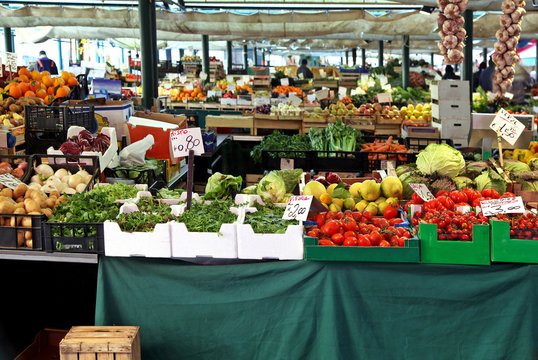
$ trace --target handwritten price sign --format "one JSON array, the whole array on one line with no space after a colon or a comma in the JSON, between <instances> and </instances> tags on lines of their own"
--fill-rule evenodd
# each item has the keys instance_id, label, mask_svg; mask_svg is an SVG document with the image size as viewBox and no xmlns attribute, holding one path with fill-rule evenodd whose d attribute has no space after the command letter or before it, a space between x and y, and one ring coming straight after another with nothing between
<instances>
[{"instance_id":1,"label":"handwritten price sign","mask_svg":"<svg viewBox=\"0 0 538 360\"><path fill-rule=\"evenodd\" d=\"M290 220L294 219L296 220L305 221L308 215L312 200L312 196L291 196L289 201L284 212L282 219L286 220Z\"/></svg>"},{"instance_id":2,"label":"handwritten price sign","mask_svg":"<svg viewBox=\"0 0 538 360\"><path fill-rule=\"evenodd\" d=\"M410 183L409 185L418 196L426 202L435 199L434 195L430 192L426 185L422 184L418 184Z\"/></svg>"},{"instance_id":3,"label":"handwritten price sign","mask_svg":"<svg viewBox=\"0 0 538 360\"><path fill-rule=\"evenodd\" d=\"M497 199L481 201L481 208L484 216L493 216L498 214L519 213L525 213L525 207L523 203L522 199L519 195L518 197L513 197Z\"/></svg>"},{"instance_id":4,"label":"handwritten price sign","mask_svg":"<svg viewBox=\"0 0 538 360\"><path fill-rule=\"evenodd\" d=\"M24 184L23 183L12 175L10 174L4 174L0 175L0 183L9 188L13 190L20 184Z\"/></svg>"},{"instance_id":5,"label":"handwritten price sign","mask_svg":"<svg viewBox=\"0 0 538 360\"><path fill-rule=\"evenodd\" d=\"M175 130L170 132L170 139L174 157L179 157L188 156L190 150L194 150L194 155L200 155L204 153L204 148L200 128L191 128L187 129Z\"/></svg>"},{"instance_id":6,"label":"handwritten price sign","mask_svg":"<svg viewBox=\"0 0 538 360\"><path fill-rule=\"evenodd\" d=\"M512 145L514 145L517 140L525 129L525 125L520 122L514 117L505 110L501 108L490 125L490 128L496 132L499 131L502 138Z\"/></svg>"}]
</instances>

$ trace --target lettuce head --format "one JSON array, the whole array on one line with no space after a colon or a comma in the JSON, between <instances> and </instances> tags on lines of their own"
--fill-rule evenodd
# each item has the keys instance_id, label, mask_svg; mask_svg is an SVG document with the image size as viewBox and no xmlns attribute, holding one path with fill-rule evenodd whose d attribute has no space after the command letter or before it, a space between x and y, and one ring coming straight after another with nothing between
<instances>
[{"instance_id":1,"label":"lettuce head","mask_svg":"<svg viewBox=\"0 0 538 360\"><path fill-rule=\"evenodd\" d=\"M456 177L465 166L465 161L461 153L457 150L446 144L429 144L423 151L419 153L416 160L417 168L422 174L430 175L436 172L440 175L447 176L451 178Z\"/></svg>"}]
</instances>

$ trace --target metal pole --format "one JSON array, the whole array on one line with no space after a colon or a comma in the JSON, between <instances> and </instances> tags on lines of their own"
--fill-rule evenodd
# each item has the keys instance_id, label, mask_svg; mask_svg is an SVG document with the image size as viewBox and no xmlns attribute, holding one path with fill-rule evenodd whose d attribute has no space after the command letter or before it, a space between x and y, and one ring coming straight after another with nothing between
<instances>
[{"instance_id":1,"label":"metal pole","mask_svg":"<svg viewBox=\"0 0 538 360\"><path fill-rule=\"evenodd\" d=\"M253 49L254 65L257 66L258 66L257 48L258 47L254 47Z\"/></svg>"},{"instance_id":2,"label":"metal pole","mask_svg":"<svg viewBox=\"0 0 538 360\"><path fill-rule=\"evenodd\" d=\"M462 65L462 74L461 79L465 80L470 82L470 88L469 97L473 96L472 95L473 84L472 83L473 59L473 10L466 10L463 14L464 20L465 22L464 27L467 33L466 44L464 51L464 61Z\"/></svg>"},{"instance_id":3,"label":"metal pole","mask_svg":"<svg viewBox=\"0 0 538 360\"><path fill-rule=\"evenodd\" d=\"M365 68L366 66L366 50L365 48L361 48L362 67Z\"/></svg>"},{"instance_id":4,"label":"metal pole","mask_svg":"<svg viewBox=\"0 0 538 360\"><path fill-rule=\"evenodd\" d=\"M535 63L535 72L536 82L538 82L538 37L535 41L536 56Z\"/></svg>"},{"instance_id":5,"label":"metal pole","mask_svg":"<svg viewBox=\"0 0 538 360\"><path fill-rule=\"evenodd\" d=\"M405 90L409 85L410 62L409 55L409 44L410 44L408 35L404 35L402 38L402 47L403 45L402 54L402 86Z\"/></svg>"},{"instance_id":6,"label":"metal pole","mask_svg":"<svg viewBox=\"0 0 538 360\"><path fill-rule=\"evenodd\" d=\"M434 54L436 53L431 53L431 55L430 64L433 69L434 66Z\"/></svg>"},{"instance_id":7,"label":"metal pole","mask_svg":"<svg viewBox=\"0 0 538 360\"><path fill-rule=\"evenodd\" d=\"M266 66L266 52L265 47L262 52L262 66Z\"/></svg>"},{"instance_id":8,"label":"metal pole","mask_svg":"<svg viewBox=\"0 0 538 360\"><path fill-rule=\"evenodd\" d=\"M209 39L208 35L202 35L202 53L203 71L207 76L206 80L203 82L205 83L209 82L210 74L209 53Z\"/></svg>"},{"instance_id":9,"label":"metal pole","mask_svg":"<svg viewBox=\"0 0 538 360\"><path fill-rule=\"evenodd\" d=\"M82 40L76 40L76 47L77 45L76 52L77 56L76 57L77 63L80 64L83 58L83 54L80 49L83 47Z\"/></svg>"},{"instance_id":10,"label":"metal pole","mask_svg":"<svg viewBox=\"0 0 538 360\"><path fill-rule=\"evenodd\" d=\"M345 64L348 65L349 65L349 59L348 61L349 55L349 53L347 49L345 52Z\"/></svg>"},{"instance_id":11,"label":"metal pole","mask_svg":"<svg viewBox=\"0 0 538 360\"><path fill-rule=\"evenodd\" d=\"M14 46L13 42L12 33L11 27L4 27L3 29L4 31L5 52L14 52Z\"/></svg>"},{"instance_id":12,"label":"metal pole","mask_svg":"<svg viewBox=\"0 0 538 360\"><path fill-rule=\"evenodd\" d=\"M58 50L59 54L58 61L58 70L61 71L62 71L63 67L62 54L62 50L61 39L59 39L57 40L58 46Z\"/></svg>"},{"instance_id":13,"label":"metal pole","mask_svg":"<svg viewBox=\"0 0 538 360\"><path fill-rule=\"evenodd\" d=\"M488 48L483 48L483 60L486 64L487 66L488 64Z\"/></svg>"},{"instance_id":14,"label":"metal pole","mask_svg":"<svg viewBox=\"0 0 538 360\"><path fill-rule=\"evenodd\" d=\"M149 109L153 106L156 93L155 89L156 77L156 65L155 60L156 44L154 41L154 35L150 32L155 31L155 3L150 0L139 0L139 9L141 56L141 72L143 97L142 102L143 106Z\"/></svg>"},{"instance_id":15,"label":"metal pole","mask_svg":"<svg viewBox=\"0 0 538 360\"><path fill-rule=\"evenodd\" d=\"M243 58L244 68L245 70L248 69L248 49L247 45L244 45L243 48Z\"/></svg>"},{"instance_id":16,"label":"metal pole","mask_svg":"<svg viewBox=\"0 0 538 360\"><path fill-rule=\"evenodd\" d=\"M353 66L355 66L357 62L357 50L358 49L354 48L352 50L352 58Z\"/></svg>"},{"instance_id":17,"label":"metal pole","mask_svg":"<svg viewBox=\"0 0 538 360\"><path fill-rule=\"evenodd\" d=\"M383 40L379 40L378 45L378 66L383 66L384 64L384 57L383 59L384 51L384 44Z\"/></svg>"},{"instance_id":18,"label":"metal pole","mask_svg":"<svg viewBox=\"0 0 538 360\"><path fill-rule=\"evenodd\" d=\"M232 47L232 42L230 41L226 41L226 49L227 67L227 74L230 74L232 69L233 58Z\"/></svg>"},{"instance_id":19,"label":"metal pole","mask_svg":"<svg viewBox=\"0 0 538 360\"><path fill-rule=\"evenodd\" d=\"M184 49L179 49L179 53L180 61L184 55Z\"/></svg>"}]
</instances>

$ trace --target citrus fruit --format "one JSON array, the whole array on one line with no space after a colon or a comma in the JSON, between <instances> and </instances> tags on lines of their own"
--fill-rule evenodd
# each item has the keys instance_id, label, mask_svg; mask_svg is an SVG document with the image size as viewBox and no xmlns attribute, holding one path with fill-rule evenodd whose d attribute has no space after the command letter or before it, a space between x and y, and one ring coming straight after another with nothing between
<instances>
[{"instance_id":1,"label":"citrus fruit","mask_svg":"<svg viewBox=\"0 0 538 360\"><path fill-rule=\"evenodd\" d=\"M24 93L24 97L36 97L36 95L33 91L29 90Z\"/></svg>"}]
</instances>

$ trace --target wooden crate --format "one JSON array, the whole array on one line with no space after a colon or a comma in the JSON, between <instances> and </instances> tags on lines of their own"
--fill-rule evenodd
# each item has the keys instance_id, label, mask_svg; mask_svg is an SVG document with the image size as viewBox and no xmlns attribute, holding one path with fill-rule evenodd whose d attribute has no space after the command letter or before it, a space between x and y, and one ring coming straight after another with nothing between
<instances>
[{"instance_id":1,"label":"wooden crate","mask_svg":"<svg viewBox=\"0 0 538 360\"><path fill-rule=\"evenodd\" d=\"M393 125L383 125L377 124L375 130L375 134L378 135L388 135L400 137L401 135L401 128L399 124Z\"/></svg>"},{"instance_id":2,"label":"wooden crate","mask_svg":"<svg viewBox=\"0 0 538 360\"><path fill-rule=\"evenodd\" d=\"M387 125L401 125L402 121L402 118L398 116L393 118L385 119L378 115L376 123L378 124Z\"/></svg>"},{"instance_id":3,"label":"wooden crate","mask_svg":"<svg viewBox=\"0 0 538 360\"><path fill-rule=\"evenodd\" d=\"M308 122L303 121L303 133L307 134L308 133L309 133L311 128L327 128L328 126L328 124L326 123Z\"/></svg>"},{"instance_id":4,"label":"wooden crate","mask_svg":"<svg viewBox=\"0 0 538 360\"><path fill-rule=\"evenodd\" d=\"M112 359L117 360L141 360L139 326L74 326L60 343L60 360L81 360L85 359L106 360Z\"/></svg>"},{"instance_id":5,"label":"wooden crate","mask_svg":"<svg viewBox=\"0 0 538 360\"><path fill-rule=\"evenodd\" d=\"M352 116L354 117L344 117L345 121L344 122L351 127L355 129L362 130L371 130L371 131L375 130L376 124L376 117L356 116Z\"/></svg>"},{"instance_id":6,"label":"wooden crate","mask_svg":"<svg viewBox=\"0 0 538 360\"><path fill-rule=\"evenodd\" d=\"M258 184L259 182L264 176L263 174L246 174L246 186L250 186Z\"/></svg>"}]
</instances>

